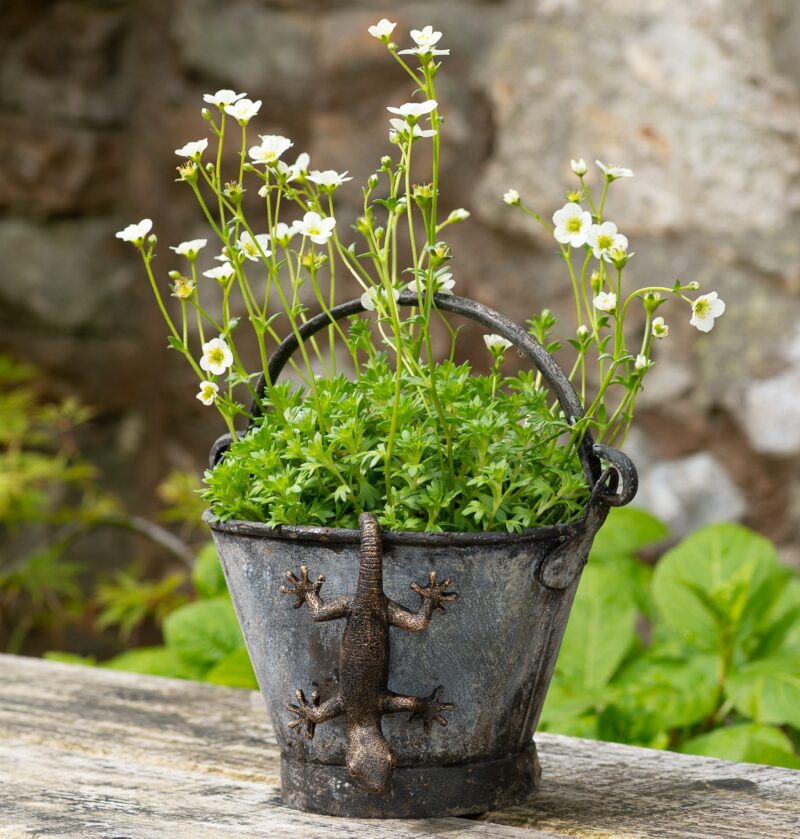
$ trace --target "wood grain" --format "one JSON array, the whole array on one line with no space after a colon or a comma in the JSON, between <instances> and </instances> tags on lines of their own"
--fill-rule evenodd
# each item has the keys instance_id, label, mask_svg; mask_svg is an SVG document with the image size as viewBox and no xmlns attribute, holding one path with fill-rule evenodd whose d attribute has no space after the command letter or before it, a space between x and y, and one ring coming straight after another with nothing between
<instances>
[{"instance_id":1,"label":"wood grain","mask_svg":"<svg viewBox=\"0 0 800 839\"><path fill-rule=\"evenodd\" d=\"M791 838L800 835L800 772L692 757L550 735L537 735L544 775L542 790L523 807L486 814L480 820L454 819L365 821L308 815L282 807L278 784L278 748L258 693L0 655L0 839L40 837L100 837L126 839L267 837L271 839L414 839L436 835L452 839L499 839L684 837L716 839Z\"/></svg>"}]
</instances>

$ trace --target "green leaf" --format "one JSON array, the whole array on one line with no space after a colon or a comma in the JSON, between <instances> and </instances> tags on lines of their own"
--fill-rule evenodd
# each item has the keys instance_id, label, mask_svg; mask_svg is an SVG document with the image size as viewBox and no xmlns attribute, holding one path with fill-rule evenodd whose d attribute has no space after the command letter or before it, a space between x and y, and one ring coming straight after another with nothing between
<instances>
[{"instance_id":1,"label":"green leaf","mask_svg":"<svg viewBox=\"0 0 800 839\"><path fill-rule=\"evenodd\" d=\"M89 656L83 656L69 652L63 651L46 651L42 657L46 660L65 664L87 666L96 666L96 658Z\"/></svg>"},{"instance_id":2,"label":"green leaf","mask_svg":"<svg viewBox=\"0 0 800 839\"><path fill-rule=\"evenodd\" d=\"M169 615L164 621L164 634L167 645L182 661L197 667L212 667L226 657L229 653L243 645L243 641L237 620L232 606L228 598L216 598L192 603L182 607Z\"/></svg>"},{"instance_id":3,"label":"green leaf","mask_svg":"<svg viewBox=\"0 0 800 839\"><path fill-rule=\"evenodd\" d=\"M103 663L102 666L109 669L166 677L185 679L201 679L206 668L191 664L181 659L171 650L165 647L143 647L138 649L131 650Z\"/></svg>"},{"instance_id":4,"label":"green leaf","mask_svg":"<svg viewBox=\"0 0 800 839\"><path fill-rule=\"evenodd\" d=\"M603 687L609 682L627 653L636 640L635 625L637 609L626 579L614 566L588 565L584 571L576 596L557 664L558 672L568 679L575 689Z\"/></svg>"},{"instance_id":5,"label":"green leaf","mask_svg":"<svg viewBox=\"0 0 800 839\"><path fill-rule=\"evenodd\" d=\"M246 648L240 647L230 653L220 661L206 674L205 681L215 684L247 689L258 690L258 685Z\"/></svg>"},{"instance_id":6,"label":"green leaf","mask_svg":"<svg viewBox=\"0 0 800 839\"><path fill-rule=\"evenodd\" d=\"M717 657L709 654L694 655L689 658L676 658L656 650L648 653L626 667L615 680L614 684L622 689L639 711L656 715L662 730L685 727L705 719L716 710L719 698L718 675L720 665Z\"/></svg>"},{"instance_id":7,"label":"green leaf","mask_svg":"<svg viewBox=\"0 0 800 839\"><path fill-rule=\"evenodd\" d=\"M199 552L192 570L192 581L198 595L204 599L227 596L227 586L214 543L208 542Z\"/></svg>"},{"instance_id":8,"label":"green leaf","mask_svg":"<svg viewBox=\"0 0 800 839\"><path fill-rule=\"evenodd\" d=\"M717 729L709 733L692 739L682 745L680 751L689 754L704 755L733 761L765 764L800 769L800 758L794 753L791 740L779 729L771 726L752 723L745 723Z\"/></svg>"},{"instance_id":9,"label":"green leaf","mask_svg":"<svg viewBox=\"0 0 800 839\"><path fill-rule=\"evenodd\" d=\"M688 645L711 651L719 650L724 643L745 641L754 632L754 619L762 617L763 593L785 583L784 572L778 565L775 548L767 539L742 526L730 524L708 526L689 537L665 555L659 563L653 576L652 593L659 619L667 630Z\"/></svg>"},{"instance_id":10,"label":"green leaf","mask_svg":"<svg viewBox=\"0 0 800 839\"><path fill-rule=\"evenodd\" d=\"M644 547L662 541L668 534L668 529L660 520L646 511L634 508L626 507L611 509L607 520L595 537L590 556L590 562L604 561L609 558L617 558L623 556L631 556Z\"/></svg>"},{"instance_id":11,"label":"green leaf","mask_svg":"<svg viewBox=\"0 0 800 839\"><path fill-rule=\"evenodd\" d=\"M788 724L800 729L800 653L792 655L776 656L749 663L741 667L732 674L726 684L726 693L736 710L758 722L778 724Z\"/></svg>"}]
</instances>

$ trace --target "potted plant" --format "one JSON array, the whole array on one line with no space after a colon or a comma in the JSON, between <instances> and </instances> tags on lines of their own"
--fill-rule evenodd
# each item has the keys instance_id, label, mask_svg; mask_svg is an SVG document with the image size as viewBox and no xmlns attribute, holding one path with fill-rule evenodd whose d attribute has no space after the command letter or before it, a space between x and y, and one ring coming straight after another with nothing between
<instances>
[{"instance_id":1,"label":"potted plant","mask_svg":"<svg viewBox=\"0 0 800 839\"><path fill-rule=\"evenodd\" d=\"M547 309L531 318L527 330L480 304L457 296L446 229L469 218L465 209L440 216L440 142L443 120L434 82L448 52L431 26L411 31L412 48L400 50L392 40L395 24L384 19L369 29L413 83L411 101L388 107L390 149L363 189L363 212L349 231L337 223L336 194L351 179L347 173L313 169L305 153L290 162L291 139L248 133L261 104L227 89L205 96L204 114L217 148L204 138L179 148L179 180L194 192L219 249L213 266L198 274L198 259L210 242L198 238L172 247L184 266L169 273L181 316L174 319L152 267L157 241L148 218L116 234L139 250L174 349L184 355L198 377L200 402L218 409L229 432L215 444L206 481L207 515L253 664L281 746L283 797L290 806L336 815L414 817L469 813L519 801L535 788L539 772L532 738L583 564L610 507L627 503L636 492L636 469L620 450L651 362L654 343L669 332L658 311L670 296L689 304L697 328L708 330L725 305L712 293L690 300L695 283L627 288L628 241L604 215L609 187L632 172L600 163L600 189L590 183L583 160L571 162L577 183L549 224L510 189L503 198L541 223L558 243L574 293L577 325L569 340L576 357L567 375L552 357L556 319ZM457 329L449 318L454 313L482 324L492 369L483 376L456 360ZM343 273L362 290L358 299L338 304L336 287ZM237 170L223 171L223 146L232 137L241 151ZM533 367L514 374L504 372L504 361L513 348ZM251 328L256 371L244 365L244 325ZM420 182L419 148L427 143L432 166ZM629 314L636 307L643 313L635 351ZM448 349L440 359L433 350L437 329L448 338ZM288 365L294 380L279 379Z\"/></svg>"}]
</instances>

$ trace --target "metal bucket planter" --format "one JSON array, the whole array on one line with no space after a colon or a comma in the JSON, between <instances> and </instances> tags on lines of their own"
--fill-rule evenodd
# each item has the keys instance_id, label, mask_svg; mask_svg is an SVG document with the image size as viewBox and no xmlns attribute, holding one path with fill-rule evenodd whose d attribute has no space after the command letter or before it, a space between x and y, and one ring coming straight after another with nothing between
<instances>
[{"instance_id":1,"label":"metal bucket planter","mask_svg":"<svg viewBox=\"0 0 800 839\"><path fill-rule=\"evenodd\" d=\"M359 530L300 527L270 528L263 524L235 521L220 523L207 515L254 669L281 748L282 794L287 806L330 815L360 817L427 817L475 813L520 802L536 788L540 774L533 737L579 579L593 539L611 507L628 503L636 492L636 469L623 453L593 444L588 434L579 452L591 493L583 519L575 523L531 529L520 534L380 532L372 515L362 515ZM539 343L509 319L477 303L457 297L437 296L438 308L474 319L509 340L541 371L570 419L581 417L582 408L563 371ZM298 344L292 336L280 346L269 364L274 382ZM302 327L304 339L329 324L324 313ZM332 309L337 319L363 311L359 300ZM222 456L230 440L221 437L212 451L212 464ZM415 305L417 296L404 293L400 305Z\"/></svg>"}]
</instances>

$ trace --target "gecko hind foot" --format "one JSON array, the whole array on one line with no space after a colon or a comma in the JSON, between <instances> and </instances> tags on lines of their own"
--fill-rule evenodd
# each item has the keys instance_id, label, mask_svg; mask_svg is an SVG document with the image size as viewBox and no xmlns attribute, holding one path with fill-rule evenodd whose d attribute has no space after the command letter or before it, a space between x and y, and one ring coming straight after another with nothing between
<instances>
[{"instance_id":1,"label":"gecko hind foot","mask_svg":"<svg viewBox=\"0 0 800 839\"><path fill-rule=\"evenodd\" d=\"M448 727L448 720L443 716L443 712L455 710L457 706L453 703L443 703L439 701L443 688L442 684L434 689L430 696L423 698L419 698L420 707L411 714L409 721L412 721L417 718L422 720L426 734L430 734L432 729L432 725L434 721L444 727Z\"/></svg>"},{"instance_id":2,"label":"gecko hind foot","mask_svg":"<svg viewBox=\"0 0 800 839\"><path fill-rule=\"evenodd\" d=\"M296 599L293 605L295 609L300 608L306 600L310 593L319 594L322 586L325 581L325 577L321 575L314 581L309 580L308 566L304 565L300 567L300 579L291 571L286 572L286 578L289 584L280 586L279 592L283 594L294 595Z\"/></svg>"},{"instance_id":3,"label":"gecko hind foot","mask_svg":"<svg viewBox=\"0 0 800 839\"><path fill-rule=\"evenodd\" d=\"M434 610L445 612L445 609L441 602L455 601L458 597L457 592L450 592L446 590L453 582L452 578L448 577L440 583L437 582L437 571L430 571L428 583L424 588L415 582L411 583L410 588L418 594L425 600L431 600Z\"/></svg>"},{"instance_id":4,"label":"gecko hind foot","mask_svg":"<svg viewBox=\"0 0 800 839\"><path fill-rule=\"evenodd\" d=\"M287 709L298 718L288 723L288 726L291 730L297 728L305 723L306 727L305 736L311 741L314 737L316 722L314 721L320 702L320 697L318 692L314 691L311 696L310 702L306 700L304 692L299 688L295 693L295 697L297 701L297 705L291 702L286 703Z\"/></svg>"}]
</instances>

